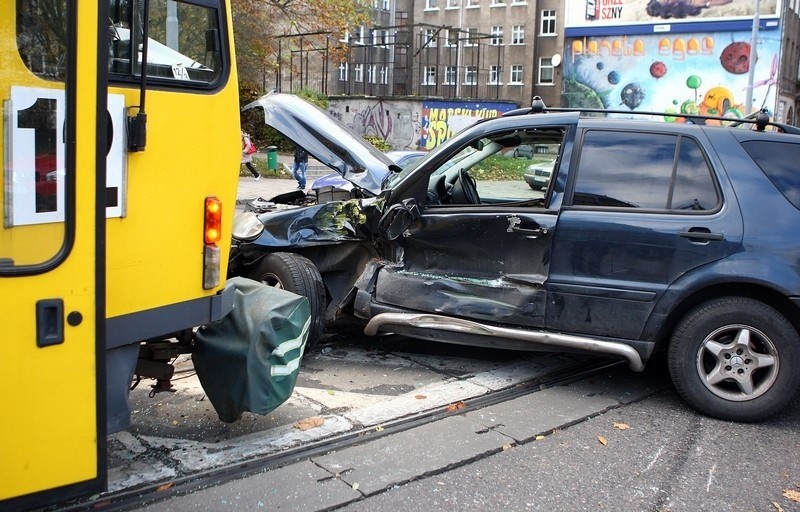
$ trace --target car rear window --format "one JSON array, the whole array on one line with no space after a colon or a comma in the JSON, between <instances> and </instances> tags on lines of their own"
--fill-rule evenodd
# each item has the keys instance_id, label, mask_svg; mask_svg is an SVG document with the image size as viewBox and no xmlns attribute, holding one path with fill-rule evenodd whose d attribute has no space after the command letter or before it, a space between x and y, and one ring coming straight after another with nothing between
<instances>
[{"instance_id":1,"label":"car rear window","mask_svg":"<svg viewBox=\"0 0 800 512\"><path fill-rule=\"evenodd\" d=\"M694 139L669 134L597 130L588 130L584 136L572 205L579 206L622 208L633 208L653 211L700 212L714 210L719 205L719 196L712 174L701 149Z\"/></svg>"},{"instance_id":2,"label":"car rear window","mask_svg":"<svg viewBox=\"0 0 800 512\"><path fill-rule=\"evenodd\" d=\"M800 209L800 174L797 170L797 164L800 160L800 144L771 141L747 141L741 144L750 156L775 186L796 208Z\"/></svg>"}]
</instances>

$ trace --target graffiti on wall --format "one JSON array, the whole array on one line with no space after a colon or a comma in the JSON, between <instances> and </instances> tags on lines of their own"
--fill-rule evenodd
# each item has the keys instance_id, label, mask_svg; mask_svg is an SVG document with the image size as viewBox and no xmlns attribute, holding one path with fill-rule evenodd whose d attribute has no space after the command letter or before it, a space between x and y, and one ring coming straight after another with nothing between
<instances>
[{"instance_id":1,"label":"graffiti on wall","mask_svg":"<svg viewBox=\"0 0 800 512\"><path fill-rule=\"evenodd\" d=\"M389 102L382 99L374 100L354 99L332 102L329 111L331 115L353 129L358 135L378 137L387 141L396 149L408 148L415 144L418 139L419 129L419 114L413 111L411 103L397 102Z\"/></svg>"},{"instance_id":2,"label":"graffiti on wall","mask_svg":"<svg viewBox=\"0 0 800 512\"><path fill-rule=\"evenodd\" d=\"M362 111L354 114L353 126L356 131L362 134L374 136L387 140L391 137L393 127L392 118L387 102L378 99L378 102L368 107Z\"/></svg>"},{"instance_id":3,"label":"graffiti on wall","mask_svg":"<svg viewBox=\"0 0 800 512\"><path fill-rule=\"evenodd\" d=\"M421 126L419 145L420 149L431 150L444 142L460 131L481 119L497 117L517 106L507 103L476 103L433 101L423 101L422 105Z\"/></svg>"},{"instance_id":4,"label":"graffiti on wall","mask_svg":"<svg viewBox=\"0 0 800 512\"><path fill-rule=\"evenodd\" d=\"M478 103L474 102L402 100L390 102L382 99L372 99L354 98L350 99L332 101L329 108L329 113L362 136L375 136L384 139L395 149L430 150L444 142L462 129L481 119L495 117L517 107L516 103L506 102L496 102Z\"/></svg>"},{"instance_id":5,"label":"graffiti on wall","mask_svg":"<svg viewBox=\"0 0 800 512\"><path fill-rule=\"evenodd\" d=\"M566 41L564 72L563 97L568 106L578 108L594 108L687 113L741 117L747 110L745 105L750 67L754 65L754 80L752 92L753 109L765 108L774 112L776 97L776 84L780 44L778 31L762 32L757 42L755 63L750 62L750 32L733 32L573 38ZM669 118L668 122L681 119Z\"/></svg>"}]
</instances>

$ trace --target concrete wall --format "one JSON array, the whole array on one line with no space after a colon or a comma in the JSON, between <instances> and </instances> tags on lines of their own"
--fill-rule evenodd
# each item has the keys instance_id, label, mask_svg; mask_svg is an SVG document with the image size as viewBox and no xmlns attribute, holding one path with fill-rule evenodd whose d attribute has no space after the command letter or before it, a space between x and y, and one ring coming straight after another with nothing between
<instances>
[{"instance_id":1,"label":"concrete wall","mask_svg":"<svg viewBox=\"0 0 800 512\"><path fill-rule=\"evenodd\" d=\"M518 106L516 103L496 100L483 102L469 101L447 101L415 98L339 97L331 97L328 112L361 135L379 137L389 142L394 149L430 150L444 142L460 130L482 118L495 117Z\"/></svg>"}]
</instances>

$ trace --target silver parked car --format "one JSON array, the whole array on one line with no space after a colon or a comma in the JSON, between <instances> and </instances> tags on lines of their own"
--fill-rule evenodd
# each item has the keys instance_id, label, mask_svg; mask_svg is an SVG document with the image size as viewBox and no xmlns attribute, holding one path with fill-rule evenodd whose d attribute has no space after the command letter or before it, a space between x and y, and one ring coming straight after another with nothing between
<instances>
[{"instance_id":1,"label":"silver parked car","mask_svg":"<svg viewBox=\"0 0 800 512\"><path fill-rule=\"evenodd\" d=\"M523 177L526 182L532 189L537 190L546 189L548 185L557 160L555 158L549 161L531 164L527 169L523 175Z\"/></svg>"}]
</instances>

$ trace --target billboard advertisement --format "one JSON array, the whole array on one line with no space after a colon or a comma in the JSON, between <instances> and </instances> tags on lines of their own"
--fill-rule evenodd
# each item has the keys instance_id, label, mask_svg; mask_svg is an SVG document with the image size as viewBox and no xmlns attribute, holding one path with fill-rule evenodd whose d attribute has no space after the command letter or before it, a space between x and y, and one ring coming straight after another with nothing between
<instances>
[{"instance_id":1,"label":"billboard advertisement","mask_svg":"<svg viewBox=\"0 0 800 512\"><path fill-rule=\"evenodd\" d=\"M662 24L677 24L689 22L725 22L743 20L751 21L755 13L755 0L578 0L570 0L565 7L565 25L566 29L639 24L647 25ZM780 0L760 0L759 16L772 18L780 16Z\"/></svg>"},{"instance_id":2,"label":"billboard advertisement","mask_svg":"<svg viewBox=\"0 0 800 512\"><path fill-rule=\"evenodd\" d=\"M748 111L745 105L751 64L755 66L752 94L752 110L766 108L771 112L775 109L780 42L780 31L761 32L757 41L755 63L750 62L750 31L680 34L567 38L565 45L563 92L564 107L688 113L740 117Z\"/></svg>"}]
</instances>

